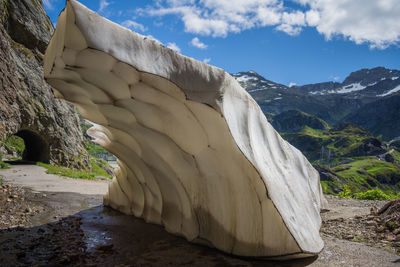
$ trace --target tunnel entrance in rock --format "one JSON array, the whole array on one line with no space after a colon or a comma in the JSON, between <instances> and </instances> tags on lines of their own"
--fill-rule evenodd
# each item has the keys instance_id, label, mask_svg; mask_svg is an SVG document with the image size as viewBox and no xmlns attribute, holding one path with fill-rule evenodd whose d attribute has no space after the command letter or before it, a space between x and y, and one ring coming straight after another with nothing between
<instances>
[{"instance_id":1,"label":"tunnel entrance in rock","mask_svg":"<svg viewBox=\"0 0 400 267\"><path fill-rule=\"evenodd\" d=\"M10 153L15 156L9 159L16 161L21 160L25 162L40 162L49 163L50 157L49 145L47 141L40 135L32 130L28 130L24 129L19 131L11 137L7 139L6 144Z\"/></svg>"}]
</instances>

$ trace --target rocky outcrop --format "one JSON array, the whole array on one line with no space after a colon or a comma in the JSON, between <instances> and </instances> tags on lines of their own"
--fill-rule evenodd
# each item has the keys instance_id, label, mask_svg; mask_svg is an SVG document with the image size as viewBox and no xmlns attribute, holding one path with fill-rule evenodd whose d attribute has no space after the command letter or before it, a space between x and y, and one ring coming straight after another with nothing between
<instances>
[{"instance_id":1,"label":"rocky outcrop","mask_svg":"<svg viewBox=\"0 0 400 267\"><path fill-rule=\"evenodd\" d=\"M313 115L309 114L296 110L290 110L282 112L278 115L274 116L272 124L278 132L297 132L302 130L305 126L312 128L312 129L327 130L329 126L326 122L319 118Z\"/></svg>"},{"instance_id":2,"label":"rocky outcrop","mask_svg":"<svg viewBox=\"0 0 400 267\"><path fill-rule=\"evenodd\" d=\"M140 217L149 222L163 225L169 232L183 236L191 241L206 243L226 252L244 256L306 257L319 253L324 246L319 234L321 221L319 213L325 202L319 181L318 173L301 153L281 138L269 123L254 100L233 78L223 70L181 55L156 42L111 22L73 0L69 0L66 7L59 17L56 31L45 54L44 71L47 81L53 86L56 95L73 103L78 107L84 117L96 123L88 132L100 144L117 156L119 169L104 199L104 203L125 213Z\"/></svg>"},{"instance_id":3,"label":"rocky outcrop","mask_svg":"<svg viewBox=\"0 0 400 267\"><path fill-rule=\"evenodd\" d=\"M373 134L377 136L381 135L383 140L388 141L392 140L400 135L400 93L397 93L370 103L363 106L359 109L347 115L343 120L344 121L355 123L360 125L369 131Z\"/></svg>"},{"instance_id":4,"label":"rocky outcrop","mask_svg":"<svg viewBox=\"0 0 400 267\"><path fill-rule=\"evenodd\" d=\"M41 1L37 0L16 0L12 1L0 0L0 12L1 16L0 31L0 135L3 140L14 134L23 138L26 146L24 158L28 160L50 162L60 165L76 168L86 168L90 166L88 156L84 148L82 136L77 115L73 107L69 104L54 98L51 88L43 78L43 54L53 31L52 23L44 11Z\"/></svg>"}]
</instances>

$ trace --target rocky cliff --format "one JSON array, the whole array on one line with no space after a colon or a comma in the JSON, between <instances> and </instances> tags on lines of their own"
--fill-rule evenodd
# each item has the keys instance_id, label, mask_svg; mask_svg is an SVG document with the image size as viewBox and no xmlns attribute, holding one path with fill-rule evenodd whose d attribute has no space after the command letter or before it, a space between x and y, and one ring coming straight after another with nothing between
<instances>
[{"instance_id":1,"label":"rocky cliff","mask_svg":"<svg viewBox=\"0 0 400 267\"><path fill-rule=\"evenodd\" d=\"M54 98L51 88L45 81L43 77L43 55L53 31L53 24L47 16L40 0L0 0L0 131L0 135L3 141L12 135L17 135L24 139L25 145L24 159L36 161L51 162L55 164L76 168L86 168L90 165L88 155L84 147L77 115L72 105Z\"/></svg>"},{"instance_id":2,"label":"rocky cliff","mask_svg":"<svg viewBox=\"0 0 400 267\"><path fill-rule=\"evenodd\" d=\"M321 119L313 115L309 114L296 110L289 110L281 113L273 117L272 125L273 125L275 129L279 132L298 132L302 130L306 126L315 129L323 130L327 130L329 127L327 123Z\"/></svg>"}]
</instances>

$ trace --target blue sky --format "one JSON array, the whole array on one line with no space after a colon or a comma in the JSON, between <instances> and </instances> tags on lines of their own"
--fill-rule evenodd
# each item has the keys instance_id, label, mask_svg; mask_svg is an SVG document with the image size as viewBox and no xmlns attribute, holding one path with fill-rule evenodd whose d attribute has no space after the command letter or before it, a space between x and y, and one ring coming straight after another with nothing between
<instances>
[{"instance_id":1,"label":"blue sky","mask_svg":"<svg viewBox=\"0 0 400 267\"><path fill-rule=\"evenodd\" d=\"M266 78L286 85L293 84L300 85L328 81L342 81L351 72L359 69L380 66L393 69L400 69L400 0L292 0L288 1L276 0L121 0L80 0L81 3L111 20L144 35L153 37L165 45L177 50L182 54L224 69L231 73L242 71L254 70ZM51 19L55 23L60 12L64 8L65 0L42 0Z\"/></svg>"}]
</instances>

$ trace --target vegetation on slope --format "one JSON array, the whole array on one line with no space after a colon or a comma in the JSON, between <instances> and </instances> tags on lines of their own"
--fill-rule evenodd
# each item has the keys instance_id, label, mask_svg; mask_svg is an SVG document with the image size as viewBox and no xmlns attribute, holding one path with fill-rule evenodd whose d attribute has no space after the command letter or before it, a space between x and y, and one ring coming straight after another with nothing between
<instances>
[{"instance_id":1,"label":"vegetation on slope","mask_svg":"<svg viewBox=\"0 0 400 267\"><path fill-rule=\"evenodd\" d=\"M389 147L379 139L370 134L368 131L357 125L350 123L341 123L332 128L324 130L311 128L303 119L304 125L298 132L281 132L282 136L293 145L303 152L303 153L320 173L321 183L324 193L333 194L345 197L351 197L363 199L386 199L398 197L400 190L400 154L396 147ZM274 116L274 122L279 119L279 115ZM290 117L285 119L290 121Z\"/></svg>"},{"instance_id":2,"label":"vegetation on slope","mask_svg":"<svg viewBox=\"0 0 400 267\"><path fill-rule=\"evenodd\" d=\"M281 133L282 137L284 138L300 150L311 161L328 161L327 163L335 158L346 157L368 156L381 154L385 152L381 141L373 136L367 131L357 125L350 123L342 123L328 130L323 130L315 129L305 126L298 132L292 133Z\"/></svg>"},{"instance_id":3,"label":"vegetation on slope","mask_svg":"<svg viewBox=\"0 0 400 267\"><path fill-rule=\"evenodd\" d=\"M321 184L325 193L336 194L347 190L347 196L353 194L375 189L381 190L389 195L400 191L400 169L396 164L380 160L374 157L362 157L358 158L348 158L330 168L327 166L316 165L315 167L319 170L321 178Z\"/></svg>"},{"instance_id":4,"label":"vegetation on slope","mask_svg":"<svg viewBox=\"0 0 400 267\"><path fill-rule=\"evenodd\" d=\"M339 197L348 198L353 198L365 200L382 200L395 199L400 198L400 193L395 194L393 193L386 193L383 191L377 188L372 189L364 192L358 192L354 193L346 186L345 186L343 191L338 194Z\"/></svg>"},{"instance_id":5,"label":"vegetation on slope","mask_svg":"<svg viewBox=\"0 0 400 267\"><path fill-rule=\"evenodd\" d=\"M14 135L7 139L8 140L3 141L3 144L6 148L6 150L16 152L19 158L22 158L23 153L25 149L25 145L23 139L15 135Z\"/></svg>"}]
</instances>

